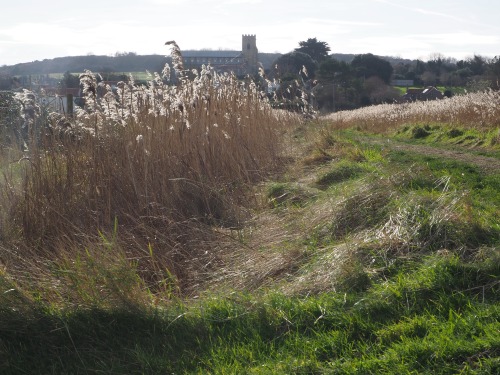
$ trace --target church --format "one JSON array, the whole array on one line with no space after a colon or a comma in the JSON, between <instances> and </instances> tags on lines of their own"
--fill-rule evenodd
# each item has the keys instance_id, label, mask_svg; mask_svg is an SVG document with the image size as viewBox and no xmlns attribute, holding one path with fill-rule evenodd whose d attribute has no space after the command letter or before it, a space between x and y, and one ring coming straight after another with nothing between
<instances>
[{"instance_id":1,"label":"church","mask_svg":"<svg viewBox=\"0 0 500 375\"><path fill-rule=\"evenodd\" d=\"M210 64L217 72L233 72L238 76L257 73L258 69L258 50L256 44L256 35L242 35L242 47L241 51L223 50L192 50L182 51L183 61L185 69L199 69L202 65L206 65Z\"/></svg>"}]
</instances>

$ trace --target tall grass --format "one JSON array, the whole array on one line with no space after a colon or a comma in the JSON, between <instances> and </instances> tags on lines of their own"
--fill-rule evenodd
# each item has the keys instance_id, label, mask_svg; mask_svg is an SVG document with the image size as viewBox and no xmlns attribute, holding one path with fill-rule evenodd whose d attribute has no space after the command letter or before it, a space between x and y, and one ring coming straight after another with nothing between
<instances>
[{"instance_id":1,"label":"tall grass","mask_svg":"<svg viewBox=\"0 0 500 375\"><path fill-rule=\"evenodd\" d=\"M328 119L333 120L336 128L346 128L355 127L359 129L374 132L382 132L394 129L404 124L413 123L430 123L438 122L468 128L474 128L491 130L500 127L500 91L486 91L467 94L434 101L421 101L399 104L385 104L367 107L351 111L342 111L327 116Z\"/></svg>"},{"instance_id":2,"label":"tall grass","mask_svg":"<svg viewBox=\"0 0 500 375\"><path fill-rule=\"evenodd\" d=\"M238 227L244 219L244 206L248 204L249 187L279 167L281 152L279 138L284 128L294 120L289 114L273 110L252 80L241 81L231 74L219 74L208 66L198 71L183 72L180 50L176 47L173 51L176 80L170 80L170 68L167 64L162 73L153 73L147 85L136 84L131 76L127 82L119 82L116 88L100 83L96 75L88 70L80 76L85 98L85 106L76 110L73 119L51 114L51 123L34 130L40 116L33 104L33 93L25 92L18 97L26 103L25 119L31 130L27 153L23 159L22 186L18 187L8 177L3 190L11 203L4 208L7 217L2 230L7 243L16 243L32 256L36 254L51 258L56 254L71 252L102 241L98 233L110 234L118 222L120 244L114 250L121 249L126 259L149 259L146 267L153 268L152 250L163 268L168 268L180 279L185 278L187 261L193 267L199 254L205 254L214 238L211 226Z\"/></svg>"}]
</instances>

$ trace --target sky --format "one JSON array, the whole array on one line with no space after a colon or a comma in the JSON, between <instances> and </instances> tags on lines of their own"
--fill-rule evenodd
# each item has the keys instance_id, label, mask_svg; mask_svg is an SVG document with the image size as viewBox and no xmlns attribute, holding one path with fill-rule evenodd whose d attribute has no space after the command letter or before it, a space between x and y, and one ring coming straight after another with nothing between
<instances>
[{"instance_id":1,"label":"sky","mask_svg":"<svg viewBox=\"0 0 500 375\"><path fill-rule=\"evenodd\" d=\"M314 38L327 43L333 53L372 53L378 55L427 60L438 54L460 60L477 55L492 57L500 55L500 2L496 0L264 0L92 0L78 1L2 0L0 6L0 66L60 57L95 54L112 56L124 52L134 52L140 55L147 54L168 55L170 51L164 42L174 39L181 49L218 49L241 50L241 34L256 34L259 52L286 53L299 47L299 42Z\"/></svg>"}]
</instances>

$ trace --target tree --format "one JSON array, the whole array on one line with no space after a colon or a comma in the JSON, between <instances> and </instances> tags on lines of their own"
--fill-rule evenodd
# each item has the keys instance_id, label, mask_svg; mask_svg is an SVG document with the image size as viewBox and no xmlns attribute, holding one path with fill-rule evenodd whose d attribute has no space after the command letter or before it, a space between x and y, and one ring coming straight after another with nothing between
<instances>
[{"instance_id":1,"label":"tree","mask_svg":"<svg viewBox=\"0 0 500 375\"><path fill-rule=\"evenodd\" d=\"M290 76L296 78L304 77L306 74L303 70L304 66L305 68L309 79L314 77L316 69L316 65L314 60L312 59L310 55L300 52L291 52L281 56L277 59L273 65L276 70L275 74L280 78L283 78L285 76Z\"/></svg>"},{"instance_id":2,"label":"tree","mask_svg":"<svg viewBox=\"0 0 500 375\"><path fill-rule=\"evenodd\" d=\"M321 81L332 81L336 77L337 77L341 74L344 78L350 74L351 68L349 64L344 61L337 60L337 59L330 58L323 61L319 66L317 73L318 79Z\"/></svg>"},{"instance_id":3,"label":"tree","mask_svg":"<svg viewBox=\"0 0 500 375\"><path fill-rule=\"evenodd\" d=\"M309 101L311 88L316 68L316 62L307 54L299 52L291 52L281 56L273 63L274 69L270 76L279 82L274 91L273 99L275 103L283 108L290 108L295 110L309 108L310 103Z\"/></svg>"},{"instance_id":4,"label":"tree","mask_svg":"<svg viewBox=\"0 0 500 375\"><path fill-rule=\"evenodd\" d=\"M361 78L362 77L366 79L371 77L376 76L383 80L387 84L389 84L393 71L392 65L387 61L370 53L368 54L356 55L353 60L351 64L352 68L356 71L357 76Z\"/></svg>"},{"instance_id":5,"label":"tree","mask_svg":"<svg viewBox=\"0 0 500 375\"><path fill-rule=\"evenodd\" d=\"M475 54L473 58L468 60L468 64L474 75L481 75L485 73L487 62L486 64L486 59L483 57Z\"/></svg>"},{"instance_id":6,"label":"tree","mask_svg":"<svg viewBox=\"0 0 500 375\"><path fill-rule=\"evenodd\" d=\"M437 78L441 74L444 63L444 56L438 53L434 53L433 55L432 53L427 63L427 67L426 65L427 70L434 74Z\"/></svg>"},{"instance_id":7,"label":"tree","mask_svg":"<svg viewBox=\"0 0 500 375\"><path fill-rule=\"evenodd\" d=\"M372 76L364 81L363 88L363 92L362 101L368 104L378 104L386 102L393 102L398 96L398 92L393 88L389 85L382 81L382 79L376 76Z\"/></svg>"},{"instance_id":8,"label":"tree","mask_svg":"<svg viewBox=\"0 0 500 375\"><path fill-rule=\"evenodd\" d=\"M500 89L500 56L495 56L489 63L487 68L488 76L489 76L492 83L492 88L496 89Z\"/></svg>"},{"instance_id":9,"label":"tree","mask_svg":"<svg viewBox=\"0 0 500 375\"><path fill-rule=\"evenodd\" d=\"M69 71L66 71L63 76L62 80L59 83L60 87L63 88L78 88L80 83L79 77L70 73Z\"/></svg>"},{"instance_id":10,"label":"tree","mask_svg":"<svg viewBox=\"0 0 500 375\"><path fill-rule=\"evenodd\" d=\"M433 86L437 84L438 82L438 77L434 72L430 71L426 71L421 75L421 79L425 86Z\"/></svg>"},{"instance_id":11,"label":"tree","mask_svg":"<svg viewBox=\"0 0 500 375\"><path fill-rule=\"evenodd\" d=\"M439 53L435 53L430 55L430 57L426 65L426 71L432 74L427 74L428 77L432 75L435 77L434 84L446 84L450 83L450 73L456 70L456 60L452 58L448 58L443 55Z\"/></svg>"},{"instance_id":12,"label":"tree","mask_svg":"<svg viewBox=\"0 0 500 375\"><path fill-rule=\"evenodd\" d=\"M13 77L7 74L4 74L0 73L0 90L10 90L12 86L13 82Z\"/></svg>"},{"instance_id":13,"label":"tree","mask_svg":"<svg viewBox=\"0 0 500 375\"><path fill-rule=\"evenodd\" d=\"M420 75L423 74L426 70L426 68L427 64L423 61L419 59L417 59L415 63L414 70L416 75Z\"/></svg>"},{"instance_id":14,"label":"tree","mask_svg":"<svg viewBox=\"0 0 500 375\"><path fill-rule=\"evenodd\" d=\"M0 144L9 144L16 141L22 144L20 128L22 121L20 115L21 109L20 102L16 100L12 91L0 91Z\"/></svg>"},{"instance_id":15,"label":"tree","mask_svg":"<svg viewBox=\"0 0 500 375\"><path fill-rule=\"evenodd\" d=\"M300 47L295 49L295 52L299 52L304 53L310 56L314 60L318 63L320 63L328 57L328 53L330 50L330 48L326 42L322 42L317 40L317 38L310 38L306 40L308 41L303 41L299 42Z\"/></svg>"},{"instance_id":16,"label":"tree","mask_svg":"<svg viewBox=\"0 0 500 375\"><path fill-rule=\"evenodd\" d=\"M362 90L362 85L359 80L353 77L353 72L350 65L346 62L332 58L328 58L321 63L317 71L317 84L314 89L314 94L317 102L318 108L323 111L328 110L344 110L356 108L358 106L360 94Z\"/></svg>"}]
</instances>

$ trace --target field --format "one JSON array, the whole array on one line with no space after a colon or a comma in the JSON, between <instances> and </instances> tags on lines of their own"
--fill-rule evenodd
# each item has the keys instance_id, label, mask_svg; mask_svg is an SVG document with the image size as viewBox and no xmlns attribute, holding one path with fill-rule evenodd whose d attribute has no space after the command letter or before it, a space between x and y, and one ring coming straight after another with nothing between
<instances>
[{"instance_id":1,"label":"field","mask_svg":"<svg viewBox=\"0 0 500 375\"><path fill-rule=\"evenodd\" d=\"M34 110L23 113L30 126L25 152L14 145L2 148L0 263L0 369L2 374L108 373L113 374L417 374L490 374L500 372L500 97L498 92L471 94L435 102L375 106L314 119L272 109L255 84L201 70L191 81L181 75L178 85L165 85L168 69L152 78L147 87L126 83L115 92L99 85L90 71L83 78L87 108L77 111L70 124L64 118L46 118ZM51 121L51 132L37 130L42 121ZM19 97L29 109L33 98L27 93Z\"/></svg>"},{"instance_id":2,"label":"field","mask_svg":"<svg viewBox=\"0 0 500 375\"><path fill-rule=\"evenodd\" d=\"M440 86L436 86L437 89L443 93L447 91L448 90L454 95L462 95L466 93L466 90L462 87L456 87ZM420 87L416 87L410 86L412 87L402 86L393 86L394 90L395 88L399 94L400 95L404 95L409 88L422 88Z\"/></svg>"}]
</instances>

